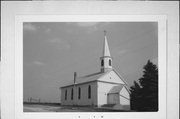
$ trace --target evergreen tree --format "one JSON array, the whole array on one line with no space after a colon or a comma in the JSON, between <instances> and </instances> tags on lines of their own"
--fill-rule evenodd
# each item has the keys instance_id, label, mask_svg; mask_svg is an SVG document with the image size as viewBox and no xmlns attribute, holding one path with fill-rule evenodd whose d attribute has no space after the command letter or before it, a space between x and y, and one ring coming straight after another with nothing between
<instances>
[{"instance_id":1,"label":"evergreen tree","mask_svg":"<svg viewBox=\"0 0 180 119\"><path fill-rule=\"evenodd\" d=\"M140 97L140 88L141 88L139 84L135 81L134 82L134 86L131 87L130 91L134 93L132 93L130 94L131 100L131 108L132 110L136 110L137 107L138 109L140 102L137 102L140 100L138 100Z\"/></svg>"},{"instance_id":2,"label":"evergreen tree","mask_svg":"<svg viewBox=\"0 0 180 119\"><path fill-rule=\"evenodd\" d=\"M139 85L137 82L134 82L134 87L133 85L130 89L131 93L131 107L133 110L142 111L158 111L158 69L156 65L154 64L149 60L148 60L147 64L143 67L144 69L143 73L144 73L142 77L137 81L139 81Z\"/></svg>"}]
</instances>

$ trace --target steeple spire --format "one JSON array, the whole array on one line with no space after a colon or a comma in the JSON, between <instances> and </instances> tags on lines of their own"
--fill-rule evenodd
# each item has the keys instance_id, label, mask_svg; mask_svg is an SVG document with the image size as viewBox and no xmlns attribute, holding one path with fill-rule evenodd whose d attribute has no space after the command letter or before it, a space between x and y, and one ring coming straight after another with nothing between
<instances>
[{"instance_id":1,"label":"steeple spire","mask_svg":"<svg viewBox=\"0 0 180 119\"><path fill-rule=\"evenodd\" d=\"M105 29L104 31L104 43L103 56L106 56L110 57L110 53L108 44L106 34L107 33Z\"/></svg>"},{"instance_id":2,"label":"steeple spire","mask_svg":"<svg viewBox=\"0 0 180 119\"><path fill-rule=\"evenodd\" d=\"M107 32L105 30L104 32L104 39L103 54L101 58L100 57L101 63L101 72L105 72L111 70L112 70L112 59L110 55L110 52L107 40L107 35L106 37Z\"/></svg>"}]
</instances>

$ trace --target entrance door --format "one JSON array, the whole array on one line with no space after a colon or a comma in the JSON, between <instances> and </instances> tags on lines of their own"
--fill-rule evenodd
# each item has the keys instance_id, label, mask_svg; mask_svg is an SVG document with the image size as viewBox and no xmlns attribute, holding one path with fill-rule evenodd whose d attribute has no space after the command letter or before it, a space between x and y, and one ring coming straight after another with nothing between
<instances>
[{"instance_id":1,"label":"entrance door","mask_svg":"<svg viewBox=\"0 0 180 119\"><path fill-rule=\"evenodd\" d=\"M119 94L108 94L108 104L119 104L120 100L119 99Z\"/></svg>"}]
</instances>

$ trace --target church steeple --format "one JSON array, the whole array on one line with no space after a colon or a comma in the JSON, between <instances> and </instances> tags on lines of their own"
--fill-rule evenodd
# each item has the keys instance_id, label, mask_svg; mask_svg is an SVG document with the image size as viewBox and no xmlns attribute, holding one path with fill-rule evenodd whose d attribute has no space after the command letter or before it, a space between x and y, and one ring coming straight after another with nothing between
<instances>
[{"instance_id":1,"label":"church steeple","mask_svg":"<svg viewBox=\"0 0 180 119\"><path fill-rule=\"evenodd\" d=\"M106 31L104 31L104 45L103 52L103 56L107 56L110 57L110 53L108 44L106 35Z\"/></svg>"},{"instance_id":2,"label":"church steeple","mask_svg":"<svg viewBox=\"0 0 180 119\"><path fill-rule=\"evenodd\" d=\"M104 44L103 51L103 55L104 56L100 57L101 63L101 72L106 72L112 70L112 59L110 55L110 52L107 40L106 31L104 31Z\"/></svg>"}]
</instances>

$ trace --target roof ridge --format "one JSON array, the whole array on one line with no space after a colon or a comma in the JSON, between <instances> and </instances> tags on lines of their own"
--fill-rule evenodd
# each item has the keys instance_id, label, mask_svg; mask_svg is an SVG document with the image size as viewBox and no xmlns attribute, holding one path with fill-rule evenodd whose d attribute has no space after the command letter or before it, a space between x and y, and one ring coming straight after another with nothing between
<instances>
[{"instance_id":1,"label":"roof ridge","mask_svg":"<svg viewBox=\"0 0 180 119\"><path fill-rule=\"evenodd\" d=\"M127 85L128 86L127 82L126 82L122 76L114 69L112 70L122 79L126 86Z\"/></svg>"},{"instance_id":2,"label":"roof ridge","mask_svg":"<svg viewBox=\"0 0 180 119\"><path fill-rule=\"evenodd\" d=\"M121 85L113 86L108 93L110 94L114 93L118 93L123 89L124 85L124 84Z\"/></svg>"},{"instance_id":3,"label":"roof ridge","mask_svg":"<svg viewBox=\"0 0 180 119\"><path fill-rule=\"evenodd\" d=\"M122 79L125 84L125 88L127 89L129 93L131 93L130 90L131 89L127 86L129 86L122 76L114 69L112 70Z\"/></svg>"},{"instance_id":4,"label":"roof ridge","mask_svg":"<svg viewBox=\"0 0 180 119\"><path fill-rule=\"evenodd\" d=\"M103 73L102 74L104 73L102 72L97 72L95 73L89 74L82 76L78 77L81 78L90 77L96 75Z\"/></svg>"}]
</instances>

